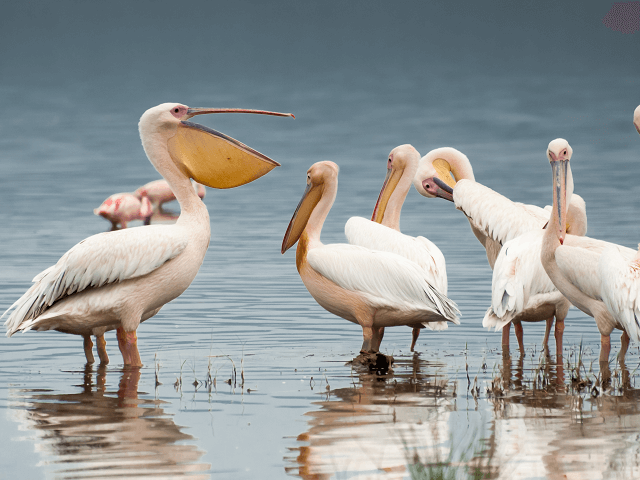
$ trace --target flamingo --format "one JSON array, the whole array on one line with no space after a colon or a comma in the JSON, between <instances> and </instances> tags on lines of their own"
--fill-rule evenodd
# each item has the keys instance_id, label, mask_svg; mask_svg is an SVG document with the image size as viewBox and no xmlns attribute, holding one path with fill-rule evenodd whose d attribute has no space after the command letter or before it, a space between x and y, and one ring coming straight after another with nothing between
<instances>
[{"instance_id":1,"label":"flamingo","mask_svg":"<svg viewBox=\"0 0 640 480\"><path fill-rule=\"evenodd\" d=\"M138 220L142 220L146 222L152 213L152 206L149 198L145 197L139 198L130 193L118 193L112 195L105 200L98 208L94 209L94 214L102 217L111 222L112 226L111 230L117 230L119 224L122 229L127 228L127 222Z\"/></svg>"},{"instance_id":2,"label":"flamingo","mask_svg":"<svg viewBox=\"0 0 640 480\"><path fill-rule=\"evenodd\" d=\"M87 238L73 247L55 264L36 276L31 287L0 318L10 314L5 323L8 337L19 331L51 329L84 336L87 348L87 337L101 330L117 329L117 339L125 365L142 366L137 345L136 330L139 324L155 315L163 305L181 295L192 282L204 258L210 239L210 223L207 208L194 191L190 178L213 188L231 188L253 181L280 164L232 138L188 120L196 115L235 112L290 116L294 115L259 110L194 108L175 103L164 103L146 111L139 121L139 131L143 147L151 163L168 182L182 208L180 216L174 225L154 225L101 233Z\"/></svg>"},{"instance_id":3,"label":"flamingo","mask_svg":"<svg viewBox=\"0 0 640 480\"><path fill-rule=\"evenodd\" d=\"M421 159L413 184L417 191L422 195L429 198L440 197L455 203L456 207L466 215L475 236L485 248L489 265L493 269L503 244L528 232L541 230L549 220L550 212L537 206L514 202L491 189L475 181L472 167L468 157L458 150L450 147L433 149ZM578 233L586 233L586 214L583 200L577 196L570 206L571 216L574 220L571 226ZM561 310L546 318L545 346L548 339L554 315L556 319L555 337L561 341L564 326L563 321L567 313ZM512 318L520 350L524 349L522 324L518 319ZM511 320L502 327L502 345L508 348ZM483 326L500 328L498 319L488 313L483 321ZM526 321L533 321L528 316Z\"/></svg>"},{"instance_id":4,"label":"flamingo","mask_svg":"<svg viewBox=\"0 0 640 480\"><path fill-rule=\"evenodd\" d=\"M162 211L164 203L167 203L175 200L176 198L171 188L165 179L160 179L148 183L140 187L133 192L133 195L140 200L145 197L149 198L154 213L157 212ZM205 198L206 192L204 186L192 180L193 188L201 199Z\"/></svg>"},{"instance_id":5,"label":"flamingo","mask_svg":"<svg viewBox=\"0 0 640 480\"><path fill-rule=\"evenodd\" d=\"M572 148L566 140L561 138L551 141L546 152L553 171L553 205L550 222L544 234L541 250L541 258L544 269L555 286L572 304L594 319L601 335L600 362L607 362L611 350L610 335L614 328L623 330L620 356L623 360L631 338L640 342L640 323L637 316L640 312L637 307L638 289L639 285L637 281L640 266L638 253L632 249L596 239L567 234L567 199L572 198L573 184L569 164L572 154Z\"/></svg>"},{"instance_id":6,"label":"flamingo","mask_svg":"<svg viewBox=\"0 0 640 480\"><path fill-rule=\"evenodd\" d=\"M391 252L402 256L418 264L426 272L430 283L444 295L447 295L447 279L445 258L439 248L424 236L414 237L400 233L399 221L402 207L418 167L420 156L418 152L413 146L407 144L396 147L390 152L387 163L387 173L370 221L361 217L350 217L345 226L345 234L350 244L363 246L370 249ZM412 339L409 350L413 351L422 326L412 328ZM438 330L447 329L447 322L432 322L426 324L427 328Z\"/></svg>"},{"instance_id":7,"label":"flamingo","mask_svg":"<svg viewBox=\"0 0 640 480\"><path fill-rule=\"evenodd\" d=\"M339 167L334 162L324 161L313 164L307 172L307 186L302 198L295 211L284 236L281 250L283 254L297 242L296 265L302 280L308 291L321 306L330 312L363 327L362 353L378 353L385 326L404 325L415 327L429 322L446 321L459 324L457 306L429 283L428 275L415 263L397 254L346 244L322 244L320 237L322 227L336 197Z\"/></svg>"}]
</instances>

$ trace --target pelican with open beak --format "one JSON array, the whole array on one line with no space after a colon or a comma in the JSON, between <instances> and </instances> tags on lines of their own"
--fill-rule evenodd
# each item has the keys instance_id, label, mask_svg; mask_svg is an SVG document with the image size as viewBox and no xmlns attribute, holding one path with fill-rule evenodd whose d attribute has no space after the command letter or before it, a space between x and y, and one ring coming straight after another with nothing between
<instances>
[{"instance_id":1,"label":"pelican with open beak","mask_svg":"<svg viewBox=\"0 0 640 480\"><path fill-rule=\"evenodd\" d=\"M97 234L82 241L68 251L56 264L37 275L31 288L1 316L9 315L5 323L8 337L19 331L36 330L52 330L81 335L85 338L85 350L88 362L92 362L90 335L98 335L100 357L103 361L104 339L100 336L105 330L116 329L118 341L125 365L140 366L141 361L137 346L136 329L141 322L153 316L168 302L182 294L192 282L202 263L210 241L210 222L207 208L194 190L191 180L215 188L233 188L255 180L280 164L230 137L204 126L188 121L196 115L219 113L248 113L285 116L294 115L257 110L206 108L190 108L182 104L166 103L147 110L140 119L139 130L143 147L151 163L167 181L181 207L181 214L174 225L153 225Z\"/></svg>"}]
</instances>

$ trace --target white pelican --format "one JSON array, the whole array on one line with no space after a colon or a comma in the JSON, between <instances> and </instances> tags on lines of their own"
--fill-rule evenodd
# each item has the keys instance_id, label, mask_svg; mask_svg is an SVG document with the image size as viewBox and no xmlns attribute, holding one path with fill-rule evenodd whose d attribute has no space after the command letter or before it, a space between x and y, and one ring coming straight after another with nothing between
<instances>
[{"instance_id":1,"label":"white pelican","mask_svg":"<svg viewBox=\"0 0 640 480\"><path fill-rule=\"evenodd\" d=\"M166 103L147 110L140 119L139 128L142 145L150 161L171 186L181 207L181 213L176 224L148 226L102 233L87 238L69 250L56 264L37 275L31 288L6 311L1 318L13 310L6 321L7 337L18 331L51 329L84 336L86 352L88 335L116 327L118 341L125 365L140 366L141 362L137 346L136 329L140 323L156 314L163 305L177 297L191 284L204 258L210 239L210 223L207 209L194 190L190 178L213 188L232 188L259 178L280 164L225 135L187 120L198 114L234 112L255 113L285 116L293 115L253 110L193 108L173 103Z\"/></svg>"},{"instance_id":2,"label":"white pelican","mask_svg":"<svg viewBox=\"0 0 640 480\"><path fill-rule=\"evenodd\" d=\"M537 206L514 202L484 185L476 182L469 159L462 153L456 149L448 147L433 149L421 159L413 184L420 194L429 198L440 197L455 203L456 207L466 215L475 236L485 248L488 261L492 270L503 244L528 232L541 230L549 220L550 212ZM570 206L573 223L572 227L580 234L586 233L586 212L581 198L577 198ZM521 322L513 318L517 340L522 351L523 347L523 332ZM511 321L506 323L502 329L502 346L508 346ZM560 319L556 314L556 337L561 339L564 325L557 323L564 320L565 313ZM486 316L483 325L489 327L498 325L495 317ZM545 336L545 346L553 321L553 314L547 320Z\"/></svg>"},{"instance_id":3,"label":"white pelican","mask_svg":"<svg viewBox=\"0 0 640 480\"><path fill-rule=\"evenodd\" d=\"M562 341L565 319L571 304L555 287L544 270L539 257L545 230L539 229L524 234L505 243L495 261L492 279L492 293L491 306L487 311L483 321L483 327L501 329L510 322L547 322L543 344L546 348L554 316L556 320L555 335L557 356L562 356ZM573 231L582 236L586 235L586 214L584 200L575 193L571 200L575 208L580 210L582 214L570 219ZM524 350L523 340L521 336L518 339L520 350Z\"/></svg>"},{"instance_id":4,"label":"white pelican","mask_svg":"<svg viewBox=\"0 0 640 480\"><path fill-rule=\"evenodd\" d=\"M640 105L635 109L634 114L634 119L633 124L634 122L635 127L639 134L640 134Z\"/></svg>"},{"instance_id":5,"label":"white pelican","mask_svg":"<svg viewBox=\"0 0 640 480\"><path fill-rule=\"evenodd\" d=\"M544 235L541 251L542 265L555 286L573 305L594 318L601 335L600 362L607 361L610 351L610 335L614 328L623 330L622 339L621 358L625 354L631 337L636 341L640 341L640 326L637 315L636 300L639 294L637 279L639 266L636 251L615 244L594 239L567 234L567 200L571 198L573 186L569 166L572 150L567 141L562 138L551 141L546 153L553 169L553 206L549 223Z\"/></svg>"},{"instance_id":6,"label":"white pelican","mask_svg":"<svg viewBox=\"0 0 640 480\"><path fill-rule=\"evenodd\" d=\"M443 294L447 295L447 280L445 259L439 248L424 236L414 237L400 233L400 216L402 207L418 167L420 156L418 152L413 146L407 144L396 147L390 152L387 163L387 173L370 221L361 217L351 217L345 225L345 233L349 243L375 250L380 250L398 254L418 264L428 276L430 283ZM413 351L422 326L413 328L410 350ZM447 328L447 322L433 322L426 324L427 328L438 330Z\"/></svg>"},{"instance_id":7,"label":"white pelican","mask_svg":"<svg viewBox=\"0 0 640 480\"><path fill-rule=\"evenodd\" d=\"M142 220L146 222L152 214L152 206L148 197L137 197L130 193L117 193L108 197L98 208L94 209L94 214L102 217L111 222L113 231L117 229L119 224L122 229L127 228L127 222L137 220Z\"/></svg>"},{"instance_id":8,"label":"white pelican","mask_svg":"<svg viewBox=\"0 0 640 480\"><path fill-rule=\"evenodd\" d=\"M429 283L428 275L415 263L394 253L373 250L356 245L342 244L323 245L320 239L321 229L337 194L338 166L332 162L326 161L313 164L307 172L307 186L303 196L294 213L284 237L281 252L284 253L297 242L296 265L302 280L309 292L322 307L332 313L362 326L363 332L362 353L378 352L384 327L402 325L416 327L425 323L439 321L449 321L459 325L457 306Z\"/></svg>"}]
</instances>

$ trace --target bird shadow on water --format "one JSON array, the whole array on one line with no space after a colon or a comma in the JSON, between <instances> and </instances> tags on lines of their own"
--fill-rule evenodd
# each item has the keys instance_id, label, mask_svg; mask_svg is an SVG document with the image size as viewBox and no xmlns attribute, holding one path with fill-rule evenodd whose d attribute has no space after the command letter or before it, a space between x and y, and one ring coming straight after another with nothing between
<instances>
[{"instance_id":1,"label":"bird shadow on water","mask_svg":"<svg viewBox=\"0 0 640 480\"><path fill-rule=\"evenodd\" d=\"M108 369L106 365L94 366L88 363L82 372L83 380L78 393L59 393L30 389L22 389L11 392L11 415L28 430L35 431L37 448L45 458L45 463L54 466L56 478L94 478L96 474L110 476L150 476L154 478L171 478L188 475L192 478L210 478L205 472L212 466L197 462L203 454L193 443L193 437L182 432L163 408L164 400L144 398L145 392L137 392L141 373L140 368L132 367L119 370L120 376L116 390L110 387L108 376L116 376L116 371Z\"/></svg>"}]
</instances>

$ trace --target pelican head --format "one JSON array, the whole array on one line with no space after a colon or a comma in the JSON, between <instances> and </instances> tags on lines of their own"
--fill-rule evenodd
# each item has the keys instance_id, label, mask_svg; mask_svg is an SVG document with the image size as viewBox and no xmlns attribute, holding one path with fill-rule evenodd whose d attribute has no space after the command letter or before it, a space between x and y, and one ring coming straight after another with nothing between
<instances>
[{"instance_id":1,"label":"pelican head","mask_svg":"<svg viewBox=\"0 0 640 480\"><path fill-rule=\"evenodd\" d=\"M413 184L417 191L422 195L429 198L439 197L453 202L453 197L452 193L456 183L462 178L474 180L474 177L470 162L464 154L456 149L449 147L444 147L432 150L420 160L417 172L413 180Z\"/></svg>"},{"instance_id":2,"label":"pelican head","mask_svg":"<svg viewBox=\"0 0 640 480\"><path fill-rule=\"evenodd\" d=\"M636 129L640 134L640 105L635 109L634 114L634 124Z\"/></svg>"},{"instance_id":3,"label":"pelican head","mask_svg":"<svg viewBox=\"0 0 640 480\"><path fill-rule=\"evenodd\" d=\"M139 129L144 149L152 164L159 170L168 168L168 160L176 166L181 173L199 183L215 188L231 188L248 183L267 173L279 164L262 154L226 135L188 120L197 115L217 113L249 113L293 117L293 114L256 110L208 108L192 108L176 103L165 103L147 110L139 120Z\"/></svg>"},{"instance_id":4,"label":"pelican head","mask_svg":"<svg viewBox=\"0 0 640 480\"><path fill-rule=\"evenodd\" d=\"M330 194L328 208L330 208L335 198L337 190L337 185L339 169L338 165L330 161L322 161L313 164L307 171L307 183L306 188L289 224L282 243L281 252L283 254L296 243L304 231L315 208L326 193ZM314 228L321 229L324 218L318 220L318 224L313 224Z\"/></svg>"},{"instance_id":5,"label":"pelican head","mask_svg":"<svg viewBox=\"0 0 640 480\"><path fill-rule=\"evenodd\" d=\"M569 164L572 154L572 148L565 139L559 138L550 142L547 151L547 157L552 167L553 175L553 203L557 220L557 236L562 245L566 234L566 217L568 201L572 193L573 187L573 181L569 179L570 175ZM567 191L569 185L569 194Z\"/></svg>"},{"instance_id":6,"label":"pelican head","mask_svg":"<svg viewBox=\"0 0 640 480\"><path fill-rule=\"evenodd\" d=\"M395 148L390 152L387 163L387 174L374 209L371 220L378 223L382 223L387 205L398 184L403 176L407 175L409 179L413 179L417 170L420 156L417 150L410 144L405 144ZM406 189L411 188L407 181Z\"/></svg>"}]
</instances>

